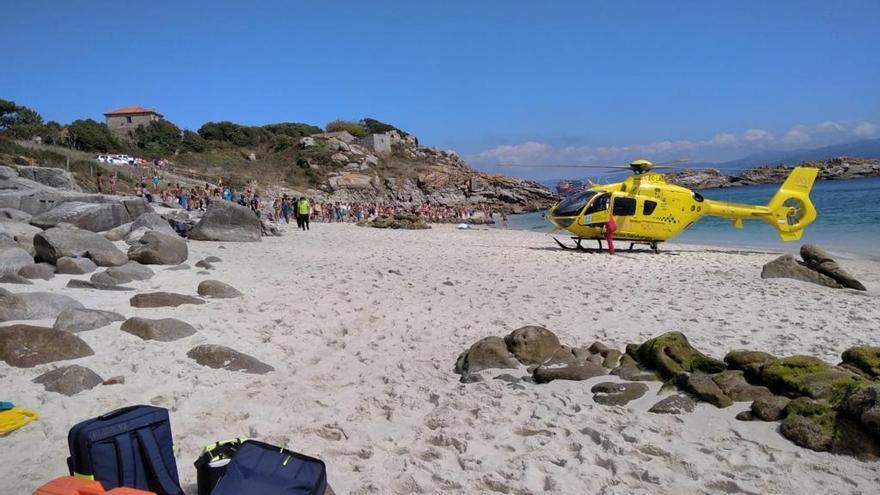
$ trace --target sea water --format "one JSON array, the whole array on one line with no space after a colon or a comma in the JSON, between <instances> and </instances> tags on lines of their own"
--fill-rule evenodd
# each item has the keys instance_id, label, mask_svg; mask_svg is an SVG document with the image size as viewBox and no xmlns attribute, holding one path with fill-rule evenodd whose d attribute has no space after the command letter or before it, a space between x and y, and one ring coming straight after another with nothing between
<instances>
[{"instance_id":1,"label":"sea water","mask_svg":"<svg viewBox=\"0 0 880 495\"><path fill-rule=\"evenodd\" d=\"M787 251L796 250L802 243L814 243L832 251L849 253L862 257L880 260L880 177L834 181L817 181L810 195L818 214L817 219L807 227L801 240L789 243L783 242L774 228L759 220L744 220L744 229L736 229L730 220L714 217L704 217L679 235L673 241L695 244L719 245ZM709 199L739 203L766 205L778 189L780 185L760 185L743 187L700 190L701 195ZM544 219L541 212L510 216L510 228L535 231L550 232L553 227L548 220ZM565 231L559 231L559 237L566 235Z\"/></svg>"}]
</instances>

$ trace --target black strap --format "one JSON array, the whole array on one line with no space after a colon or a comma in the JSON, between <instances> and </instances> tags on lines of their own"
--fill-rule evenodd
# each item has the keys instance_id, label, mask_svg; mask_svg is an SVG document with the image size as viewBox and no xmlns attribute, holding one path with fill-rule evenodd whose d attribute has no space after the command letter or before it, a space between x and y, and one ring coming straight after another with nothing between
<instances>
[{"instance_id":1,"label":"black strap","mask_svg":"<svg viewBox=\"0 0 880 495\"><path fill-rule=\"evenodd\" d=\"M115 436L113 440L116 449L116 453L118 469L118 479L119 486L126 487L134 487L135 479L135 469L132 442L128 432Z\"/></svg>"}]
</instances>

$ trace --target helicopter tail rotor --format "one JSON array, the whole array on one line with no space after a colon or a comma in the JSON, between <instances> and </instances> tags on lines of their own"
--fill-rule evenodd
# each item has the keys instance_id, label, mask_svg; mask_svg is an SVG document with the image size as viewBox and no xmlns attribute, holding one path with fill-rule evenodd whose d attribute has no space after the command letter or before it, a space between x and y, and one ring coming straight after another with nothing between
<instances>
[{"instance_id":1,"label":"helicopter tail rotor","mask_svg":"<svg viewBox=\"0 0 880 495\"><path fill-rule=\"evenodd\" d=\"M809 194L818 173L816 168L797 167L792 172L766 207L770 210L771 216L770 222L778 231L781 238L785 241L797 240L801 238L804 228L815 220L817 216L816 210L810 199Z\"/></svg>"}]
</instances>

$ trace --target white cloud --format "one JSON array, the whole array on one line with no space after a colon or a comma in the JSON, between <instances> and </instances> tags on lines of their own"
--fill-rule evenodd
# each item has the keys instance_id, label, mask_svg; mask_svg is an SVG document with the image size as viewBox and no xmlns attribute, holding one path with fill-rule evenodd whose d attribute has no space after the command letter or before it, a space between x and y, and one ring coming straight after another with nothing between
<instances>
[{"instance_id":1,"label":"white cloud","mask_svg":"<svg viewBox=\"0 0 880 495\"><path fill-rule=\"evenodd\" d=\"M732 144L736 142L737 138L735 134L729 133L719 133L713 138L712 142L719 145Z\"/></svg>"},{"instance_id":2,"label":"white cloud","mask_svg":"<svg viewBox=\"0 0 880 495\"><path fill-rule=\"evenodd\" d=\"M769 141L773 140L773 135L767 131L762 129L752 128L754 129L749 129L745 132L744 139L751 142L760 141Z\"/></svg>"},{"instance_id":3,"label":"white cloud","mask_svg":"<svg viewBox=\"0 0 880 495\"><path fill-rule=\"evenodd\" d=\"M550 146L544 143L533 141L529 141L524 143L511 145L500 145L488 150L482 152L477 155L477 159L494 161L512 164L522 164L550 150Z\"/></svg>"},{"instance_id":4,"label":"white cloud","mask_svg":"<svg viewBox=\"0 0 880 495\"><path fill-rule=\"evenodd\" d=\"M852 133L858 137L863 138L872 138L880 136L880 128L878 125L868 122L863 122L852 129Z\"/></svg>"},{"instance_id":5,"label":"white cloud","mask_svg":"<svg viewBox=\"0 0 880 495\"><path fill-rule=\"evenodd\" d=\"M786 133L783 138L782 141L787 144L802 144L811 141L811 135L805 131L803 126L795 126Z\"/></svg>"},{"instance_id":6,"label":"white cloud","mask_svg":"<svg viewBox=\"0 0 880 495\"><path fill-rule=\"evenodd\" d=\"M846 128L843 124L836 122L830 121L826 121L815 125L814 128L821 132L845 132Z\"/></svg>"}]
</instances>

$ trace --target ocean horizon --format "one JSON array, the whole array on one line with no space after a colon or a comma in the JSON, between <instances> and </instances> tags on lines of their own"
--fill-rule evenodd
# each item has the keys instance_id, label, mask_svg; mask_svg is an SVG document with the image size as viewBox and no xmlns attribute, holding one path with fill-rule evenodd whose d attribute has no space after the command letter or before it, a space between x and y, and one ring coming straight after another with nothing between
<instances>
[{"instance_id":1,"label":"ocean horizon","mask_svg":"<svg viewBox=\"0 0 880 495\"><path fill-rule=\"evenodd\" d=\"M817 219L805 229L804 235L799 241L783 242L774 228L760 221L745 221L742 229L735 229L731 221L715 217L705 217L698 221L670 242L724 246L743 248L786 251L797 250L800 245L807 243L816 244L834 253L880 261L880 177L816 182L810 196L817 210ZM778 184L761 185L699 190L704 197L715 200L751 204L766 204L779 188ZM509 227L513 229L550 233L554 226L543 217L543 211L510 216ZM566 231L558 231L557 235L561 238L566 236Z\"/></svg>"}]
</instances>

